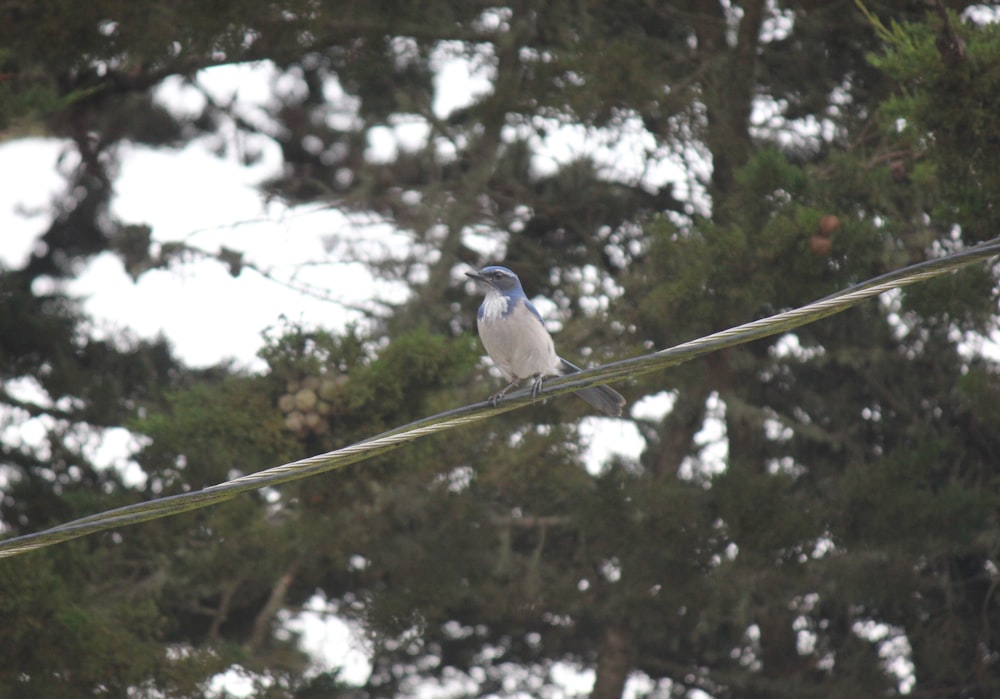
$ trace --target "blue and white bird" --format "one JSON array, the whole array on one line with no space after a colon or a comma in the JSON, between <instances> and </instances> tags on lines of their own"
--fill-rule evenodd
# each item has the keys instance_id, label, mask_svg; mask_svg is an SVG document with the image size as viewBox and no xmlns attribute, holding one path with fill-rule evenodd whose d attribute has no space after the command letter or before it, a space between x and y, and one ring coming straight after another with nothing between
<instances>
[{"instance_id":1,"label":"blue and white bird","mask_svg":"<svg viewBox=\"0 0 1000 699\"><path fill-rule=\"evenodd\" d=\"M526 297L519 279L510 269L500 266L487 266L476 272L466 272L467 276L481 283L485 290L485 297L478 310L477 321L479 335L487 352L510 384L492 396L489 401L494 405L511 389L527 378L533 379L532 396L536 396L545 378L578 372L582 370L556 354L553 341L534 305ZM626 400L616 391L604 385L581 389L575 394L608 416L620 416Z\"/></svg>"}]
</instances>

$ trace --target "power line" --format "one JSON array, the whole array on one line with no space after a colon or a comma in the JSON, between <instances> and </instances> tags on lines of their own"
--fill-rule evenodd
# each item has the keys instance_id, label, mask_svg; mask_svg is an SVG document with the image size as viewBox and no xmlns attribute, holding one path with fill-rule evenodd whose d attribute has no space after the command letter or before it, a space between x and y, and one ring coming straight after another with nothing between
<instances>
[{"instance_id":1,"label":"power line","mask_svg":"<svg viewBox=\"0 0 1000 699\"><path fill-rule=\"evenodd\" d=\"M509 396L495 408L485 401L424 418L340 449L250 474L197 491L170 496L105 511L38 532L0 541L0 558L13 556L98 532L174 515L220 503L247 492L269 486L274 486L327 472L386 453L425 436L484 420L495 414L511 411L534 402L529 391L523 390ZM546 382L540 395L553 397L574 392L582 388L639 376L683 363L705 354L781 333L841 312L881 293L936 277L980 261L1000 255L1000 237L965 250L903 268L856 285L806 305L684 343L675 347L612 363Z\"/></svg>"}]
</instances>

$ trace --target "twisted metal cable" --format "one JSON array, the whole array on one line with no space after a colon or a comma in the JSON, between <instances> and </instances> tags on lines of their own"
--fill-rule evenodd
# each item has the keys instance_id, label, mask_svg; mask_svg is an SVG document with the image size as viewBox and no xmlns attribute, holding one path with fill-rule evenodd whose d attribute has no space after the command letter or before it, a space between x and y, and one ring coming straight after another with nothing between
<instances>
[{"instance_id":1,"label":"twisted metal cable","mask_svg":"<svg viewBox=\"0 0 1000 699\"><path fill-rule=\"evenodd\" d=\"M409 442L457 427L481 421L495 414L513 410L533 402L529 390L511 394L497 408L484 401L425 418L340 449L243 476L193 492L170 496L113 509L85 517L39 532L0 541L0 558L13 556L101 531L182 513L226 501L243 493L324 473L394 450ZM913 265L848 288L807 305L719 332L663 350L547 381L540 395L555 396L624 378L633 378L685 362L707 353L781 333L838 313L884 292L936 277L965 266L1000 255L999 238L953 254Z\"/></svg>"}]
</instances>

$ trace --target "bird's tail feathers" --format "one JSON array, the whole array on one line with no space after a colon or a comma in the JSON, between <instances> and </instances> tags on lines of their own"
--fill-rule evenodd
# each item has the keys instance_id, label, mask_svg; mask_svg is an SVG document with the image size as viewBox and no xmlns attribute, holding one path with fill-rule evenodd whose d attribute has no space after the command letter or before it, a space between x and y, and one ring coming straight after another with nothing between
<instances>
[{"instance_id":1,"label":"bird's tail feathers","mask_svg":"<svg viewBox=\"0 0 1000 699\"><path fill-rule=\"evenodd\" d=\"M578 397L584 400L597 409L609 416L620 416L626 402L624 397L618 392L606 385L585 388L575 392ZM563 376L581 371L579 367L565 359L560 357Z\"/></svg>"}]
</instances>

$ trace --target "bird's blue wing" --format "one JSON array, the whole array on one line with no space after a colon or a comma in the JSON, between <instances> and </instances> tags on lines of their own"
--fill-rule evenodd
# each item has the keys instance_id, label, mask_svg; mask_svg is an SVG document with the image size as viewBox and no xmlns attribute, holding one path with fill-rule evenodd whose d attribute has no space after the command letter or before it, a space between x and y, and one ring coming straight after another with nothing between
<instances>
[{"instance_id":1,"label":"bird's blue wing","mask_svg":"<svg viewBox=\"0 0 1000 699\"><path fill-rule=\"evenodd\" d=\"M544 322L538 310L527 298L523 298L522 302L526 309L530 311L538 321L544 325Z\"/></svg>"},{"instance_id":2,"label":"bird's blue wing","mask_svg":"<svg viewBox=\"0 0 1000 699\"><path fill-rule=\"evenodd\" d=\"M582 371L581 368L569 361L562 357L559 357L561 363L563 368L563 375L567 374L574 373Z\"/></svg>"}]
</instances>

